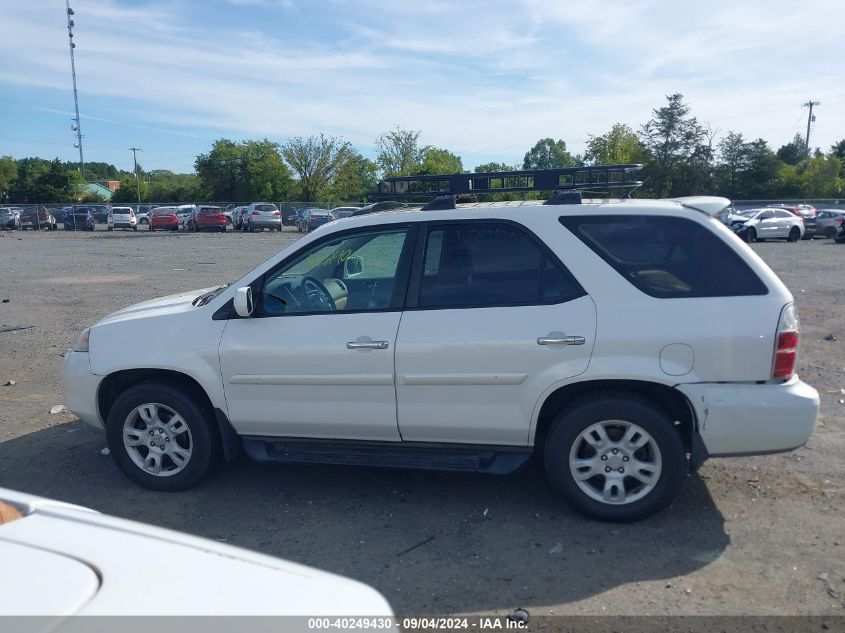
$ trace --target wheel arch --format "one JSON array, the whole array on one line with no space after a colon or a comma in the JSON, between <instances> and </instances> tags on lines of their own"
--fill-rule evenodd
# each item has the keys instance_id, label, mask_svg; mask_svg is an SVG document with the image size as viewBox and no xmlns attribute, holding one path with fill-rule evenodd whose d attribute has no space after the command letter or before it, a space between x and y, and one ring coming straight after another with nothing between
<instances>
[{"instance_id":1,"label":"wheel arch","mask_svg":"<svg viewBox=\"0 0 845 633\"><path fill-rule=\"evenodd\" d=\"M150 382L162 382L171 386L182 388L196 400L207 414L209 423L216 430L221 441L225 459L230 462L241 453L240 441L225 412L214 406L208 393L198 380L186 373L171 369L153 368L136 368L116 371L109 374L101 381L97 394L97 408L101 420L107 425L109 412L120 394L135 385Z\"/></svg>"},{"instance_id":2,"label":"wheel arch","mask_svg":"<svg viewBox=\"0 0 845 633\"><path fill-rule=\"evenodd\" d=\"M564 407L575 400L592 394L598 396L611 392L615 395L627 394L646 399L661 408L673 421L680 433L686 452L690 454L690 465L692 470L696 469L707 457L698 433L698 423L694 408L685 395L678 390L666 384L644 380L614 379L599 379L574 382L559 387L546 395L533 422L529 437L529 444L542 452L546 436L556 414Z\"/></svg>"}]
</instances>

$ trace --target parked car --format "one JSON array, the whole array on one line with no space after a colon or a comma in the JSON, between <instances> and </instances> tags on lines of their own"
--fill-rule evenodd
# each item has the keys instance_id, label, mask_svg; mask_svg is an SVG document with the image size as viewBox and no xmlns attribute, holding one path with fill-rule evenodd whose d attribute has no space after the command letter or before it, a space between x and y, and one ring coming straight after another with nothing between
<instances>
[{"instance_id":1,"label":"parked car","mask_svg":"<svg viewBox=\"0 0 845 633\"><path fill-rule=\"evenodd\" d=\"M766 207L784 209L796 216L802 218L804 227L804 232L802 235L804 239L812 239L815 235L817 228L817 211L812 205L804 204L793 205L781 204L771 204Z\"/></svg>"},{"instance_id":2,"label":"parked car","mask_svg":"<svg viewBox=\"0 0 845 633\"><path fill-rule=\"evenodd\" d=\"M111 231L117 228L123 228L137 231L138 225L134 209L130 207L115 206L110 208L107 217L107 230Z\"/></svg>"},{"instance_id":3,"label":"parked car","mask_svg":"<svg viewBox=\"0 0 845 633\"><path fill-rule=\"evenodd\" d=\"M296 208L289 206L282 206L280 209L282 216L282 226L296 226L298 215L298 211Z\"/></svg>"},{"instance_id":4,"label":"parked car","mask_svg":"<svg viewBox=\"0 0 845 633\"><path fill-rule=\"evenodd\" d=\"M186 231L187 224L189 220L192 216L196 205L188 204L178 205L176 208L177 217L179 218L179 228Z\"/></svg>"},{"instance_id":5,"label":"parked car","mask_svg":"<svg viewBox=\"0 0 845 633\"><path fill-rule=\"evenodd\" d=\"M20 227L23 229L46 230L54 230L58 227L56 219L50 211L46 207L40 206L35 207L30 207L20 210Z\"/></svg>"},{"instance_id":6,"label":"parked car","mask_svg":"<svg viewBox=\"0 0 845 633\"><path fill-rule=\"evenodd\" d=\"M804 224L802 218L784 209L767 207L742 211L732 221L731 228L741 236L746 242L762 241L769 239L784 239L791 242L797 242L804 235Z\"/></svg>"},{"instance_id":7,"label":"parked car","mask_svg":"<svg viewBox=\"0 0 845 633\"><path fill-rule=\"evenodd\" d=\"M845 219L845 210L837 209L823 209L817 211L817 233L826 238L835 238Z\"/></svg>"},{"instance_id":8,"label":"parked car","mask_svg":"<svg viewBox=\"0 0 845 633\"><path fill-rule=\"evenodd\" d=\"M308 228L307 229L308 217L312 211L311 207L297 210L296 226L298 232L307 232Z\"/></svg>"},{"instance_id":9,"label":"parked car","mask_svg":"<svg viewBox=\"0 0 845 633\"><path fill-rule=\"evenodd\" d=\"M149 231L161 230L178 231L179 225L179 219L176 207L158 207L151 210L150 214Z\"/></svg>"},{"instance_id":10,"label":"parked car","mask_svg":"<svg viewBox=\"0 0 845 633\"><path fill-rule=\"evenodd\" d=\"M87 205L91 210L91 214L95 222L106 223L110 206L108 205L97 204Z\"/></svg>"},{"instance_id":11,"label":"parked car","mask_svg":"<svg viewBox=\"0 0 845 633\"><path fill-rule=\"evenodd\" d=\"M55 219L57 223L63 223L65 214L73 208L69 206L67 207L63 207L59 209L54 210L53 213Z\"/></svg>"},{"instance_id":12,"label":"parked car","mask_svg":"<svg viewBox=\"0 0 845 633\"><path fill-rule=\"evenodd\" d=\"M282 231L282 223L281 212L275 204L258 202L248 205L244 215L244 219L246 223L246 230L252 232L266 228L272 231Z\"/></svg>"},{"instance_id":13,"label":"parked car","mask_svg":"<svg viewBox=\"0 0 845 633\"><path fill-rule=\"evenodd\" d=\"M234 207L232 214L233 224L234 229L239 230L245 230L244 214L247 208L244 206Z\"/></svg>"},{"instance_id":14,"label":"parked car","mask_svg":"<svg viewBox=\"0 0 845 633\"><path fill-rule=\"evenodd\" d=\"M154 205L142 204L137 206L135 212L137 224L139 225L148 225L150 222L150 215L153 208L155 208Z\"/></svg>"},{"instance_id":15,"label":"parked car","mask_svg":"<svg viewBox=\"0 0 845 633\"><path fill-rule=\"evenodd\" d=\"M203 538L103 514L87 508L0 488L0 558L3 562L3 590L0 594L0 616L12 623L8 616L41 616L42 623L29 622L8 630L47 631L79 631L80 621L65 616L287 616L294 615L351 617L372 616L383 617L387 630L396 630L391 624L392 610L380 593L365 584L310 567ZM167 578L167 596L156 599L140 599L158 579Z\"/></svg>"},{"instance_id":16,"label":"parked car","mask_svg":"<svg viewBox=\"0 0 845 633\"><path fill-rule=\"evenodd\" d=\"M64 230L83 230L94 231L96 223L93 214L93 208L84 206L82 207L74 207L66 212L63 220Z\"/></svg>"},{"instance_id":17,"label":"parked car","mask_svg":"<svg viewBox=\"0 0 845 633\"><path fill-rule=\"evenodd\" d=\"M331 210L331 214L333 215L335 219L339 219L352 216L355 211L359 210L359 207L337 207Z\"/></svg>"},{"instance_id":18,"label":"parked car","mask_svg":"<svg viewBox=\"0 0 845 633\"><path fill-rule=\"evenodd\" d=\"M685 476L709 457L788 451L803 445L812 432L819 406L818 393L795 374L800 327L793 297L778 276L747 246L711 215L728 205L724 198L693 198L512 206L493 203L421 212L396 211L359 215L328 226L278 252L234 284L183 293L125 308L84 329L63 362L64 403L83 421L104 430L112 458L127 478L149 489L175 491L197 485L212 469L219 454L230 460L241 450L259 461L373 465L509 473L535 457L543 462L549 482L576 509L599 520L638 520L665 508L679 492Z\"/></svg>"},{"instance_id":19,"label":"parked car","mask_svg":"<svg viewBox=\"0 0 845 633\"><path fill-rule=\"evenodd\" d=\"M188 218L185 227L186 230L195 232L204 231L210 231L225 232L227 225L227 220L221 207L208 205L198 205L193 211L192 215Z\"/></svg>"},{"instance_id":20,"label":"parked car","mask_svg":"<svg viewBox=\"0 0 845 633\"><path fill-rule=\"evenodd\" d=\"M9 207L2 207L0 210L0 227L4 230L15 230L20 228L20 215L16 210Z\"/></svg>"},{"instance_id":21,"label":"parked car","mask_svg":"<svg viewBox=\"0 0 845 633\"><path fill-rule=\"evenodd\" d=\"M306 232L309 232L327 223L335 220L335 218L330 211L323 209L312 209L308 216L306 227Z\"/></svg>"}]
</instances>

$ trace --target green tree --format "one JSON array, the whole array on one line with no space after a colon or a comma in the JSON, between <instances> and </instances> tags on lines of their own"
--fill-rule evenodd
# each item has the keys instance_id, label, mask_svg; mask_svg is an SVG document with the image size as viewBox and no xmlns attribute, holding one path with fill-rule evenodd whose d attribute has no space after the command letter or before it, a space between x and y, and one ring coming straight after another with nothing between
<instances>
[{"instance_id":1,"label":"green tree","mask_svg":"<svg viewBox=\"0 0 845 633\"><path fill-rule=\"evenodd\" d=\"M651 159L644 169L644 178L647 182L647 187L657 198L700 193L705 189L709 175L709 169L713 156L713 149L708 143L708 131L690 114L691 108L683 101L683 95L677 93L666 97L667 105L653 110L651 119L641 127L640 138Z\"/></svg>"},{"instance_id":2,"label":"green tree","mask_svg":"<svg viewBox=\"0 0 845 633\"><path fill-rule=\"evenodd\" d=\"M279 200L287 197L292 185L290 171L283 161L277 144L265 139L260 141L252 140L239 143L226 139L215 140L210 153L198 155L194 164L202 186L202 198L220 201Z\"/></svg>"},{"instance_id":3,"label":"green tree","mask_svg":"<svg viewBox=\"0 0 845 633\"><path fill-rule=\"evenodd\" d=\"M737 198L744 199L758 199L770 196L778 190L778 174L783 163L777 157L764 139L760 138L745 145L745 157L746 167L741 179L741 189L737 194Z\"/></svg>"},{"instance_id":4,"label":"green tree","mask_svg":"<svg viewBox=\"0 0 845 633\"><path fill-rule=\"evenodd\" d=\"M475 173L486 173L506 171L515 171L521 169L521 166L508 165L508 164L501 162L490 162L476 166L474 170Z\"/></svg>"},{"instance_id":5,"label":"green tree","mask_svg":"<svg viewBox=\"0 0 845 633\"><path fill-rule=\"evenodd\" d=\"M744 173L749 169L749 148L741 133L730 131L719 143L719 162L716 167L716 187L718 192L729 197L741 196L744 183L742 181Z\"/></svg>"},{"instance_id":6,"label":"green tree","mask_svg":"<svg viewBox=\"0 0 845 633\"><path fill-rule=\"evenodd\" d=\"M799 172L803 196L824 198L833 197L839 197L843 192L843 182L841 177L842 161L835 156L822 156L815 156L807 161Z\"/></svg>"},{"instance_id":7,"label":"green tree","mask_svg":"<svg viewBox=\"0 0 845 633\"><path fill-rule=\"evenodd\" d=\"M18 177L13 185L10 197L16 202L31 203L68 202L76 200L82 180L77 171L67 169L57 157L56 159L50 162L39 159L23 159L18 166Z\"/></svg>"},{"instance_id":8,"label":"green tree","mask_svg":"<svg viewBox=\"0 0 845 633\"><path fill-rule=\"evenodd\" d=\"M375 142L377 153L376 162L385 177L408 175L414 173L423 160L426 147L419 147L420 131L407 130L396 126L395 128L380 135Z\"/></svg>"},{"instance_id":9,"label":"green tree","mask_svg":"<svg viewBox=\"0 0 845 633\"><path fill-rule=\"evenodd\" d=\"M142 178L138 178L134 174L130 175L124 175L120 180L120 187L112 194L111 203L137 203L139 199L146 202L149 198L147 184ZM140 186L140 199L137 193ZM140 175L140 167L139 169L139 177Z\"/></svg>"},{"instance_id":10,"label":"green tree","mask_svg":"<svg viewBox=\"0 0 845 633\"><path fill-rule=\"evenodd\" d=\"M413 170L413 174L424 175L451 174L464 172L461 158L447 150L431 146L427 146L423 151L422 160L418 167Z\"/></svg>"},{"instance_id":11,"label":"green tree","mask_svg":"<svg viewBox=\"0 0 845 633\"><path fill-rule=\"evenodd\" d=\"M523 162L523 169L542 169L563 168L575 166L577 163L576 159L567 151L566 143L562 140L555 140L551 138L545 138L537 141L533 147L525 154Z\"/></svg>"},{"instance_id":12,"label":"green tree","mask_svg":"<svg viewBox=\"0 0 845 633\"><path fill-rule=\"evenodd\" d=\"M9 156L2 156L0 159L0 201L5 201L9 195L11 189L18 176L18 168L17 164L13 158Z\"/></svg>"},{"instance_id":13,"label":"green tree","mask_svg":"<svg viewBox=\"0 0 845 633\"><path fill-rule=\"evenodd\" d=\"M804 138L797 132L792 141L780 147L777 151L777 157L785 163L789 165L796 165L809 157L809 153L806 148Z\"/></svg>"},{"instance_id":14,"label":"green tree","mask_svg":"<svg viewBox=\"0 0 845 633\"><path fill-rule=\"evenodd\" d=\"M349 157L339 168L330 186L328 200L334 202L344 202L365 201L368 193L375 190L377 183L377 174L378 168L375 162L364 157L357 152L353 152Z\"/></svg>"},{"instance_id":15,"label":"green tree","mask_svg":"<svg viewBox=\"0 0 845 633\"><path fill-rule=\"evenodd\" d=\"M830 153L837 158L841 160L845 160L845 139L844 139L832 145L830 149Z\"/></svg>"},{"instance_id":16,"label":"green tree","mask_svg":"<svg viewBox=\"0 0 845 633\"><path fill-rule=\"evenodd\" d=\"M584 157L585 161L593 165L627 164L644 162L647 158L645 149L637 134L627 125L618 122L604 135L596 136L590 135Z\"/></svg>"},{"instance_id":17,"label":"green tree","mask_svg":"<svg viewBox=\"0 0 845 633\"><path fill-rule=\"evenodd\" d=\"M175 173L168 170L154 170L148 173L147 178L149 184L148 197L151 202L176 202L183 203L204 200L202 182L196 174L185 174Z\"/></svg>"},{"instance_id":18,"label":"green tree","mask_svg":"<svg viewBox=\"0 0 845 633\"><path fill-rule=\"evenodd\" d=\"M330 184L343 164L350 159L353 152L351 145L342 138L321 135L306 138L298 137L291 138L282 148L282 154L291 168L299 176L299 185L303 201L313 201L328 190Z\"/></svg>"}]
</instances>

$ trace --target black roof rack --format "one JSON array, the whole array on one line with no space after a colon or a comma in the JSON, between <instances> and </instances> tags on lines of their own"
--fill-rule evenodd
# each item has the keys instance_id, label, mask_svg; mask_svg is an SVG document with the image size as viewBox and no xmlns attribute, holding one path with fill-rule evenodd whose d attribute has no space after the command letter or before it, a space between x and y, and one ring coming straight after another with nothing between
<instances>
[{"instance_id":1,"label":"black roof rack","mask_svg":"<svg viewBox=\"0 0 845 633\"><path fill-rule=\"evenodd\" d=\"M385 178L378 183L376 191L369 194L369 200L438 198L449 195L506 193L540 191L599 191L622 190L622 196L626 197L643 183L634 177L634 173L642 168L642 164L616 164L584 167L560 168L540 170L522 170L478 173L402 176Z\"/></svg>"}]
</instances>

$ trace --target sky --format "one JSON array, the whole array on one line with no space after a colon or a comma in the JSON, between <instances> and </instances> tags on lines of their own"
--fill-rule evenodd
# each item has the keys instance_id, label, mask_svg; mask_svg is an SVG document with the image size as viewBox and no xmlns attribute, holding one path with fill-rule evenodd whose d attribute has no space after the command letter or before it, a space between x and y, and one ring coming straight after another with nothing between
<instances>
[{"instance_id":1,"label":"sky","mask_svg":"<svg viewBox=\"0 0 845 633\"><path fill-rule=\"evenodd\" d=\"M466 169L492 160L515 164L540 137L562 138L573 152L582 152L590 135L602 134L618 121L637 129L671 93L682 92L696 117L721 135L732 129L751 139L764 137L775 149L806 129L808 99L819 101L810 144L824 149L845 136L845 86L841 44L845 5L840 0L285 0L73 0L74 37L85 161L105 161L131 171L133 145L143 168L192 172L195 155L208 151L215 138L276 140L321 133L343 137L372 159L377 135L395 126L422 131L420 141L459 153ZM64 0L0 0L0 154L78 160L72 131L73 101Z\"/></svg>"}]
</instances>

